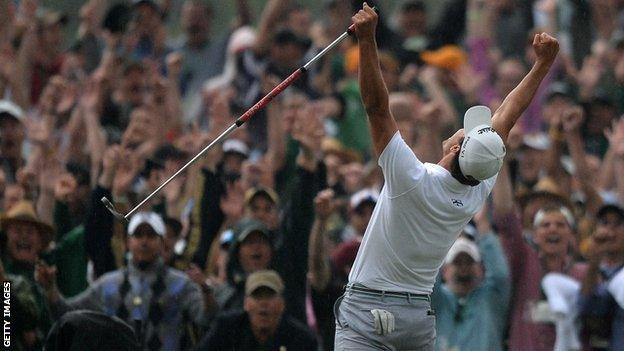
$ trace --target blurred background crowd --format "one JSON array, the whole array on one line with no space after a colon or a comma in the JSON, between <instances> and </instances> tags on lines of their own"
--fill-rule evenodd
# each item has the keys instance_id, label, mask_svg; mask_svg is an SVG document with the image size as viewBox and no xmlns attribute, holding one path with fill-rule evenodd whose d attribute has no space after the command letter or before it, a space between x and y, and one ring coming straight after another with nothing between
<instances>
[{"instance_id":1,"label":"blurred background crowd","mask_svg":"<svg viewBox=\"0 0 624 351\"><path fill-rule=\"evenodd\" d=\"M217 136L256 101L345 30L362 1L325 0L312 3L292 1L139 0L132 2L89 0L78 5L64 1L0 0L0 191L2 280L11 282L11 350L98 350L333 350L333 303L341 294L383 182L359 94L357 41L349 38L224 142L170 183L127 224L115 219L99 201L106 195L124 214ZM624 118L624 0L381 0L369 1L382 9L377 35L382 73L390 94L390 108L404 138L422 162L438 163L442 141L459 128L465 109L480 103L495 110L532 66L532 35L543 30L558 38L562 50L530 106L510 135L506 160L490 200L462 234L447 256L431 299L437 317L437 350L624 350ZM233 15L222 18L221 6L233 9Z\"/></svg>"}]
</instances>

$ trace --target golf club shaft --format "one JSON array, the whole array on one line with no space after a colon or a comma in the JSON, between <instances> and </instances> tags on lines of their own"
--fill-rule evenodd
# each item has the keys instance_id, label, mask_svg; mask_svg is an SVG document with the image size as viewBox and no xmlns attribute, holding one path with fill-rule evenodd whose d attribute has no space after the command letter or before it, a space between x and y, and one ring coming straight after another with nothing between
<instances>
[{"instance_id":1,"label":"golf club shaft","mask_svg":"<svg viewBox=\"0 0 624 351\"><path fill-rule=\"evenodd\" d=\"M313 63L323 56L329 51L336 46L343 40L354 32L355 25L351 25L348 29L305 64L295 71L288 77L275 87L267 94L236 120L237 127L243 124L253 116L258 111L266 106L270 101L303 75Z\"/></svg>"},{"instance_id":2,"label":"golf club shaft","mask_svg":"<svg viewBox=\"0 0 624 351\"><path fill-rule=\"evenodd\" d=\"M275 87L267 94L238 118L234 124L233 124L175 173L137 205L123 216L126 220L170 182L215 145L219 143L235 130L247 121L261 109L265 107L271 100L287 88L295 81L307 72L308 68L316 61L336 46L343 40L354 32L354 25L351 25L347 30L305 64L295 71L288 77ZM108 208L112 212L113 209Z\"/></svg>"},{"instance_id":3,"label":"golf club shaft","mask_svg":"<svg viewBox=\"0 0 624 351\"><path fill-rule=\"evenodd\" d=\"M189 161L175 173L171 176L162 184L142 201L126 214L124 217L126 220L143 205L159 192L163 188L182 172L184 171L198 159L215 145L223 140L237 128L237 124L233 124L227 129Z\"/></svg>"}]
</instances>

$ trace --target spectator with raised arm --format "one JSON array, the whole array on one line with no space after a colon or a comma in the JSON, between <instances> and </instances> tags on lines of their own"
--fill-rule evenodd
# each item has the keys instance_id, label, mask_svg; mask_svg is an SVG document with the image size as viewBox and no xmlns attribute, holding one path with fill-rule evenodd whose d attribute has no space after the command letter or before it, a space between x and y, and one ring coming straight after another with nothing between
<instances>
[{"instance_id":1,"label":"spectator with raised arm","mask_svg":"<svg viewBox=\"0 0 624 351\"><path fill-rule=\"evenodd\" d=\"M497 235L492 231L485 207L474 218L477 230L477 236L474 240L463 235L454 243L446 257L441 272L444 282L439 279L432 295L432 306L436 312L436 350L503 350L503 342L508 306L511 295L511 287L510 274L505 255Z\"/></svg>"},{"instance_id":2,"label":"spectator with raised arm","mask_svg":"<svg viewBox=\"0 0 624 351\"><path fill-rule=\"evenodd\" d=\"M552 350L557 338L555 327L555 316L542 290L542 279L547 273L556 272L580 282L585 274L585 265L574 262L572 254L576 221L570 209L559 202L550 199L537 212L532 221L532 237L523 236L521 219L513 202L513 190L506 165L500 174L493 192L494 217L509 264L511 274L512 292L510 311L509 350Z\"/></svg>"},{"instance_id":3,"label":"spectator with raised arm","mask_svg":"<svg viewBox=\"0 0 624 351\"><path fill-rule=\"evenodd\" d=\"M177 350L190 348L196 341L189 327L203 327L206 322L204 296L199 288L183 273L165 265L161 257L166 228L161 216L153 212L140 212L132 216L128 228L127 246L132 255L127 267L119 269L104 275L94 282L86 291L72 298L64 298L59 292L55 282L56 270L45 265L37 266L37 281L46 291L47 299L56 318L71 310L88 309L102 312L110 316L117 316L130 325L141 324L139 339L143 348L154 350Z\"/></svg>"}]
</instances>

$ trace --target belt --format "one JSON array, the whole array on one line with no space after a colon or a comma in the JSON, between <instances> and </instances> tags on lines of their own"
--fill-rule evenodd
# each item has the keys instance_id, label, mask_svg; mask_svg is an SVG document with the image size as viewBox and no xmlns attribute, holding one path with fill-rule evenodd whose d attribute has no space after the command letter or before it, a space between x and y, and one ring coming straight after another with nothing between
<instances>
[{"instance_id":1,"label":"belt","mask_svg":"<svg viewBox=\"0 0 624 351\"><path fill-rule=\"evenodd\" d=\"M413 299L430 301L430 295L426 294L419 294L407 292L386 291L380 290L370 289L361 285L350 284L346 286L346 292L353 292L367 295L371 296L382 297L391 297L404 298L408 300Z\"/></svg>"}]
</instances>

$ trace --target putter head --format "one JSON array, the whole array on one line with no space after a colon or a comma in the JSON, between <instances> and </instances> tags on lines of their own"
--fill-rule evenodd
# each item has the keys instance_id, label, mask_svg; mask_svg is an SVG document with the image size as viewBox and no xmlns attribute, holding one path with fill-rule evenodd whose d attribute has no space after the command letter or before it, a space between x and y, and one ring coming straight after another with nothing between
<instances>
[{"instance_id":1,"label":"putter head","mask_svg":"<svg viewBox=\"0 0 624 351\"><path fill-rule=\"evenodd\" d=\"M127 221L127 219L122 214L117 211L111 201L109 201L106 197L102 197L101 200L101 201L105 206L108 210L112 214L118 219L120 220Z\"/></svg>"}]
</instances>

